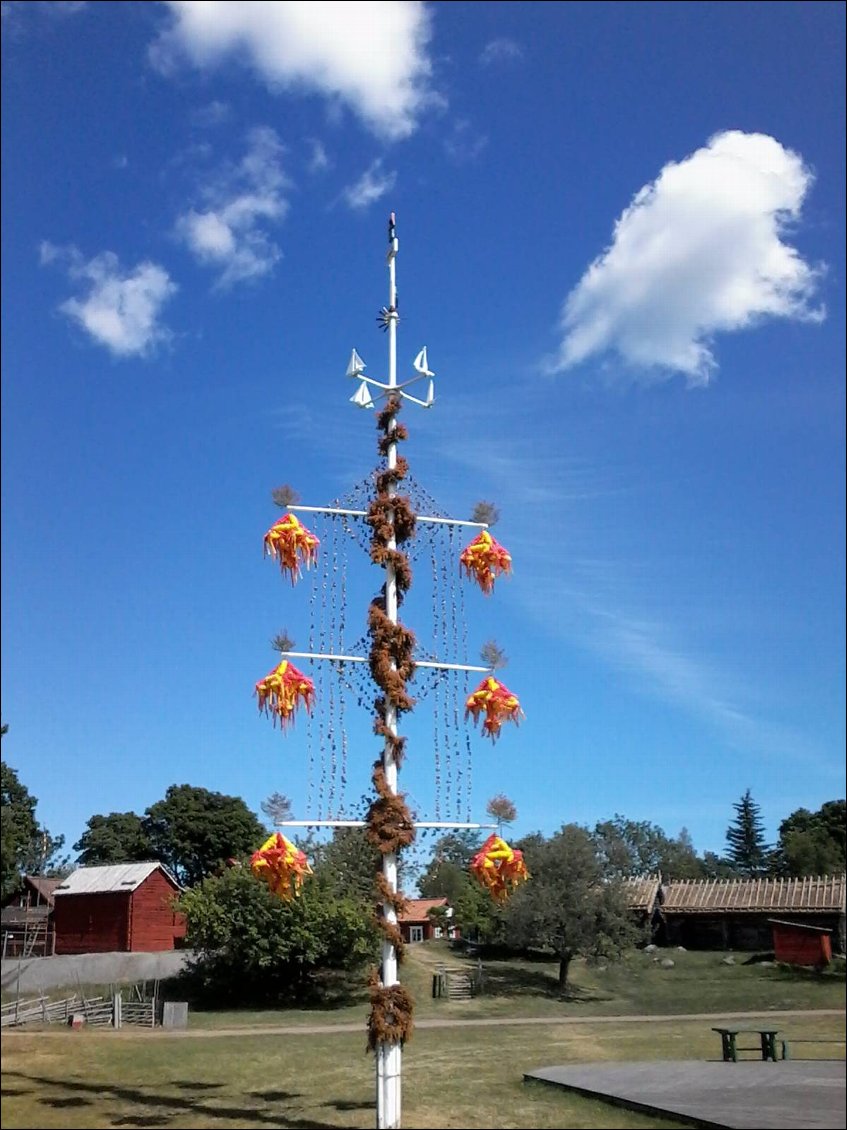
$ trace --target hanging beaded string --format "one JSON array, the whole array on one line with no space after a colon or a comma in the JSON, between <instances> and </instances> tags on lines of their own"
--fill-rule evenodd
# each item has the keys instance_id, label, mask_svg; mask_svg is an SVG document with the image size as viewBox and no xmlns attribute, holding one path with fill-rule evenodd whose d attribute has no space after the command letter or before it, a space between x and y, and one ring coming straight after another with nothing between
<instances>
[{"instance_id":1,"label":"hanging beaded string","mask_svg":"<svg viewBox=\"0 0 847 1130\"><path fill-rule=\"evenodd\" d=\"M313 711L307 711L306 716L306 737L308 762L307 783L307 801L306 810L309 814L313 811L315 784L315 733ZM308 651L314 655L316 647L317 615L317 598L319 585L318 570L310 570Z\"/></svg>"},{"instance_id":2,"label":"hanging beaded string","mask_svg":"<svg viewBox=\"0 0 847 1130\"><path fill-rule=\"evenodd\" d=\"M437 709L436 726L440 726L445 740L445 776L446 780L445 805L448 816L455 811L454 774L455 767L448 726L449 690L448 672L439 672L438 687L441 700ZM449 648L448 601L450 564L442 551L439 574L439 595L440 607L436 633L437 637L436 650L442 657L442 661L448 661Z\"/></svg>"},{"instance_id":3,"label":"hanging beaded string","mask_svg":"<svg viewBox=\"0 0 847 1130\"><path fill-rule=\"evenodd\" d=\"M470 823L472 808L472 775L473 769L471 744L468 726L464 726L465 755L466 819ZM464 657L468 657L468 642L467 621L465 607L464 586L460 584L455 587L456 603L458 610L458 625L457 630L461 630L461 641L462 653ZM469 672L464 672L458 680L461 691L461 701L465 703L470 693ZM455 536L451 529L451 560L458 560L458 547L455 543Z\"/></svg>"},{"instance_id":4,"label":"hanging beaded string","mask_svg":"<svg viewBox=\"0 0 847 1130\"><path fill-rule=\"evenodd\" d=\"M332 680L327 679L327 664L321 662L319 666L318 717L318 730L320 761L320 783L319 800L320 814L322 818L328 817L327 796L328 786L327 727L327 716L328 692ZM328 610L329 606L328 595L330 567L330 553L324 552L321 556L321 571L319 601L319 654L328 654ZM330 535L328 529L325 536Z\"/></svg>"},{"instance_id":5,"label":"hanging beaded string","mask_svg":"<svg viewBox=\"0 0 847 1130\"><path fill-rule=\"evenodd\" d=\"M327 705L327 745L329 757L328 800L328 817L335 818L335 796L337 780L336 697L337 669L335 663L331 661ZM331 515L329 527L328 570L331 574L328 581L329 588L328 629L328 646L330 654L338 654L337 639L337 580L338 568L337 515Z\"/></svg>"},{"instance_id":6,"label":"hanging beaded string","mask_svg":"<svg viewBox=\"0 0 847 1130\"><path fill-rule=\"evenodd\" d=\"M460 720L460 703L461 685L460 672L452 669L449 673L450 681L450 702L452 718L451 744L457 770L456 793L456 818L461 820L463 774L460 750L460 736L462 728ZM462 587L456 583L457 571L454 566L449 570L450 584L448 604L450 615L450 636L452 652L450 662L460 663L465 661L465 656L460 657L459 648L459 623L457 589L461 591ZM450 527L448 533L449 542L446 560L454 564L458 560L459 546L456 527ZM470 802L468 799L468 812L465 818L470 823ZM468 784L468 774L464 773L464 782L466 788Z\"/></svg>"},{"instance_id":7,"label":"hanging beaded string","mask_svg":"<svg viewBox=\"0 0 847 1130\"><path fill-rule=\"evenodd\" d=\"M347 688L344 676L344 664L339 664L338 690L339 694L339 722L341 738L341 755L339 817L344 815L346 804L348 741L346 726L346 694ZM347 565L348 555L345 547L341 553L338 634L338 654L346 654L345 637L347 597ZM341 527L342 535L347 535L348 523L346 517L341 516Z\"/></svg>"},{"instance_id":8,"label":"hanging beaded string","mask_svg":"<svg viewBox=\"0 0 847 1130\"><path fill-rule=\"evenodd\" d=\"M441 710L440 697L441 679L436 679L434 685L434 702L432 714L433 734L435 806L434 815L436 820L441 820L441 792L442 788L441 771L441 753L439 737L439 718ZM442 610L439 587L439 578L438 557L434 540L430 540L432 577L432 602L433 646L434 656L438 654L438 632L439 614Z\"/></svg>"}]
</instances>

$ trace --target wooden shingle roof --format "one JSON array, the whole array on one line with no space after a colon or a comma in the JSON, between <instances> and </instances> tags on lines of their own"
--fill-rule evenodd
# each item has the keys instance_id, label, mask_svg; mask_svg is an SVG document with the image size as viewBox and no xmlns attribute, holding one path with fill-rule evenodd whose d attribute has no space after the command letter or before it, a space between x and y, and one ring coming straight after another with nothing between
<instances>
[{"instance_id":1,"label":"wooden shingle roof","mask_svg":"<svg viewBox=\"0 0 847 1130\"><path fill-rule=\"evenodd\" d=\"M668 914L739 912L845 912L845 875L837 876L810 876L799 878L720 879L671 881L663 886L663 911Z\"/></svg>"},{"instance_id":2,"label":"wooden shingle roof","mask_svg":"<svg viewBox=\"0 0 847 1130\"><path fill-rule=\"evenodd\" d=\"M646 876L644 877L632 877L624 879L623 884L627 907L633 911L651 912L655 903L659 890L660 880L659 876Z\"/></svg>"}]
</instances>

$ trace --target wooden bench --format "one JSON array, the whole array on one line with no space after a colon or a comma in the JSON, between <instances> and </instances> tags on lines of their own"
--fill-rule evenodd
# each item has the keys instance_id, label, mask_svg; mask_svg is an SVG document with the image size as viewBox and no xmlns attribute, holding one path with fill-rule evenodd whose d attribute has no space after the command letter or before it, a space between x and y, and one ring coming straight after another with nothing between
<instances>
[{"instance_id":1,"label":"wooden bench","mask_svg":"<svg viewBox=\"0 0 847 1130\"><path fill-rule=\"evenodd\" d=\"M741 1028L715 1027L711 1029L721 1036L722 1057L724 1062L738 1062L738 1051L755 1051L760 1053L762 1061L777 1061L777 1037L779 1030L771 1028ZM754 1046L750 1045L742 1046L737 1043L737 1036L747 1034L759 1036L759 1044Z\"/></svg>"}]
</instances>

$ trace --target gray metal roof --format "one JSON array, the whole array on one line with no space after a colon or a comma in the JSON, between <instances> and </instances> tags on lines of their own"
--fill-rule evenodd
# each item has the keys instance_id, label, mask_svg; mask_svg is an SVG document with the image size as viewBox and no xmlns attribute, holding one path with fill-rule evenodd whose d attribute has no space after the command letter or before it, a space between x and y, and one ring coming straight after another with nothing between
<instances>
[{"instance_id":1,"label":"gray metal roof","mask_svg":"<svg viewBox=\"0 0 847 1130\"><path fill-rule=\"evenodd\" d=\"M135 890L157 869L161 869L170 881L180 890L180 885L169 870L158 861L99 866L80 867L64 880L54 891L54 897L73 894L115 893L124 891L131 892Z\"/></svg>"}]
</instances>

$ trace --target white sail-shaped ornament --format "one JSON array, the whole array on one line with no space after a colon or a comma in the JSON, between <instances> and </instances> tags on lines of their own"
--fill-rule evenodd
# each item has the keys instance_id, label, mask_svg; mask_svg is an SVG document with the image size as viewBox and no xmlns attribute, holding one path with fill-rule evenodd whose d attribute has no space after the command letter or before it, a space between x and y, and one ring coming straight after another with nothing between
<instances>
[{"instance_id":1,"label":"white sail-shaped ornament","mask_svg":"<svg viewBox=\"0 0 847 1130\"><path fill-rule=\"evenodd\" d=\"M365 409L369 409L374 407L374 403L370 391L366 382L362 381L356 392L350 399L351 402Z\"/></svg>"},{"instance_id":2,"label":"white sail-shaped ornament","mask_svg":"<svg viewBox=\"0 0 847 1130\"><path fill-rule=\"evenodd\" d=\"M413 366L417 372L426 377L432 377L436 374L428 368L427 351L426 347L423 347L413 362Z\"/></svg>"},{"instance_id":3,"label":"white sail-shaped ornament","mask_svg":"<svg viewBox=\"0 0 847 1130\"><path fill-rule=\"evenodd\" d=\"M354 348L352 351L346 372L347 378L356 378L360 377L366 367L366 365Z\"/></svg>"}]
</instances>

